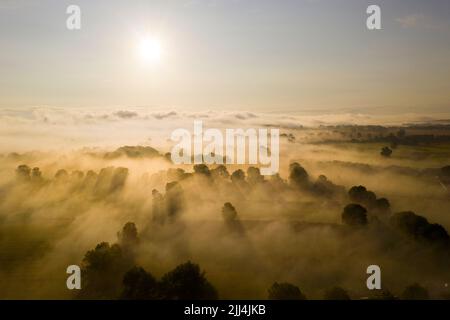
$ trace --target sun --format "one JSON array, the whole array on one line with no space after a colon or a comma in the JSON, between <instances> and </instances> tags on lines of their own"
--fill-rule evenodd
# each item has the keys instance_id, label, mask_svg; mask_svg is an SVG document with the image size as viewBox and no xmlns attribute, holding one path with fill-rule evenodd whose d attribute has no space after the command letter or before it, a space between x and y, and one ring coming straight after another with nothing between
<instances>
[{"instance_id":1,"label":"sun","mask_svg":"<svg viewBox=\"0 0 450 320\"><path fill-rule=\"evenodd\" d=\"M147 64L158 64L161 62L162 54L162 49L160 41L156 38L149 37L145 37L140 39L137 45L137 53L141 61Z\"/></svg>"}]
</instances>

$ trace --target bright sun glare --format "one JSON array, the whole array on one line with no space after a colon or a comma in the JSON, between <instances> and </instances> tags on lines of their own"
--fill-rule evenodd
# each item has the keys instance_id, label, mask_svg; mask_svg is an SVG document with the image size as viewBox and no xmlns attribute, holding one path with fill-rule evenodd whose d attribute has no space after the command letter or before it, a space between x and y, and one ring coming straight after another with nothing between
<instances>
[{"instance_id":1,"label":"bright sun glare","mask_svg":"<svg viewBox=\"0 0 450 320\"><path fill-rule=\"evenodd\" d=\"M160 62L161 58L162 50L161 45L158 39L149 37L141 38L137 48L139 57L144 63L149 64L156 64Z\"/></svg>"}]
</instances>

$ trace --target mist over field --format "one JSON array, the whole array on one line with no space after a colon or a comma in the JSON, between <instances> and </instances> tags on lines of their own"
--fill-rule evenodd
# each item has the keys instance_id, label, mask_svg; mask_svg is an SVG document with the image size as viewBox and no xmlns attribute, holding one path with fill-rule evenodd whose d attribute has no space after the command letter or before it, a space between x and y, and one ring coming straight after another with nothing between
<instances>
[{"instance_id":1,"label":"mist over field","mask_svg":"<svg viewBox=\"0 0 450 320\"><path fill-rule=\"evenodd\" d=\"M414 114L398 115L339 113L308 114L243 111L182 111L174 109L157 110L144 108L30 108L0 109L0 298L116 299L122 298L169 299L189 298L252 299L274 298L281 286L298 297L317 299L330 298L330 289L340 287L351 299L412 297L450 298L450 239L450 120L443 115L422 116ZM280 128L280 175L261 176L257 166L219 165L173 165L169 153L173 144L169 134L178 127L192 130L193 120L202 120L206 128ZM380 265L383 292L371 293L366 286L368 265ZM82 266L82 290L68 291L66 267L73 264ZM179 275L185 272L195 274L196 280L187 285ZM189 296L178 287L195 286Z\"/></svg>"}]
</instances>

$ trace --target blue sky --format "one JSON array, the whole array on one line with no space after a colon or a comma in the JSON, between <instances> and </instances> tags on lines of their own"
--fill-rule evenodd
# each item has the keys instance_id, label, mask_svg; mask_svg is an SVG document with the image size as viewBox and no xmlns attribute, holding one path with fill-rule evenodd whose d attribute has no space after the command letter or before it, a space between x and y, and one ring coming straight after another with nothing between
<instances>
[{"instance_id":1,"label":"blue sky","mask_svg":"<svg viewBox=\"0 0 450 320\"><path fill-rule=\"evenodd\" d=\"M345 109L363 112L370 110L393 111L414 110L418 112L449 111L450 98L450 2L446 0L419 1L415 0L369 1L343 0L339 1L311 0L284 1L252 0L171 0L153 1L81 0L64 1L58 0L15 1L1 0L0 5L0 97L0 107L29 106L93 107L124 106L172 107L191 109L228 109L312 111ZM138 40L146 35L157 36L163 49L162 59L158 65L144 66L135 55ZM366 30L366 9L369 4L378 4L382 11L382 31ZM67 31L65 9L70 4L79 4L82 14L82 30Z\"/></svg>"}]
</instances>

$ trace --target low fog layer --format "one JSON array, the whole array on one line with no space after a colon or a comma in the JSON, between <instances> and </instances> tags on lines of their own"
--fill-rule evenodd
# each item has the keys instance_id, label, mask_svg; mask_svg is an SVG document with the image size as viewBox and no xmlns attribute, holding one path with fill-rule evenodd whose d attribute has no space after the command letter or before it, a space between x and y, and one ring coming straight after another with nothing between
<instances>
[{"instance_id":1,"label":"low fog layer","mask_svg":"<svg viewBox=\"0 0 450 320\"><path fill-rule=\"evenodd\" d=\"M274 126L283 128L316 127L326 125L397 125L421 123L425 122L442 124L449 123L450 115L436 113L425 116L421 114L405 114L397 115L373 113L360 114L352 111L337 113L323 111L321 114L303 113L292 113L244 111L226 111L208 110L200 111L180 110L168 108L164 109L131 107L125 108L67 108L45 107L30 107L28 108L0 108L0 152L49 151L72 150L87 147L95 147L113 149L125 145L147 145L158 149L167 148L167 141L172 131L178 128L186 128L192 130L194 120L203 120L205 128L237 128Z\"/></svg>"},{"instance_id":2,"label":"low fog layer","mask_svg":"<svg viewBox=\"0 0 450 320\"><path fill-rule=\"evenodd\" d=\"M138 109L122 110L107 113L38 108L22 112L1 110L0 219L0 298L184 298L174 287L178 273L191 272L198 276L198 298L276 298L278 291L301 292L301 296L311 299L323 299L335 287L344 288L349 297L356 299L376 296L366 288L366 267L375 264L381 267L384 296L406 297L405 288L416 283L433 298L445 298L450 296L449 246L450 214L450 128L444 123L430 119L404 118L403 122L367 116L352 117L348 115L321 117L290 115L265 115L248 112L205 112L201 114L173 111L144 112ZM174 166L170 160L170 130L180 127L191 129L193 119L203 119L206 127L281 127L280 175L262 177L257 167L241 166L196 165ZM83 268L83 291L69 291L66 287L66 268L74 263ZM135 279L146 279L149 289L139 297Z\"/></svg>"}]
</instances>

